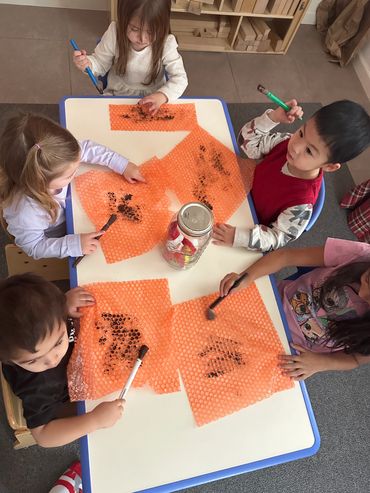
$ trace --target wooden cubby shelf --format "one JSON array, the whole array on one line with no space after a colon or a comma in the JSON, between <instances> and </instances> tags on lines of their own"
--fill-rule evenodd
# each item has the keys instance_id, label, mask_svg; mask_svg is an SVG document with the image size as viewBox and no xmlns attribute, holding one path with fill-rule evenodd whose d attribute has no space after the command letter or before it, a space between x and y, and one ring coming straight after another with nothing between
<instances>
[{"instance_id":1,"label":"wooden cubby shelf","mask_svg":"<svg viewBox=\"0 0 370 493\"><path fill-rule=\"evenodd\" d=\"M289 47L296 33L311 0L207 0L203 1L189 0L172 0L171 30L178 40L180 50L197 51L209 51L243 53L285 54ZM116 0L111 0L111 15L113 21L116 17Z\"/></svg>"}]
</instances>

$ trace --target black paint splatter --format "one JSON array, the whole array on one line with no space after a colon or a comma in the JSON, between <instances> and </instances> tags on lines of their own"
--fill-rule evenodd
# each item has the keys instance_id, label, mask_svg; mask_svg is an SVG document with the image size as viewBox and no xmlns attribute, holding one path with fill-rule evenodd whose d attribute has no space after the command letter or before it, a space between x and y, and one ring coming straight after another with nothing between
<instances>
[{"instance_id":1,"label":"black paint splatter","mask_svg":"<svg viewBox=\"0 0 370 493\"><path fill-rule=\"evenodd\" d=\"M119 370L123 367L131 367L136 360L139 349L141 345L142 336L138 321L135 317L124 313L113 313L103 312L101 315L101 320L95 324L97 330L104 332L99 339L99 344L106 347L103 363L103 373L109 374L117 369Z\"/></svg>"},{"instance_id":2,"label":"black paint splatter","mask_svg":"<svg viewBox=\"0 0 370 493\"><path fill-rule=\"evenodd\" d=\"M132 222L142 222L142 214L141 209L139 205L131 205L130 202L134 196L131 194L125 194L121 199L121 204L118 205L118 212L120 212L124 218Z\"/></svg>"},{"instance_id":3,"label":"black paint splatter","mask_svg":"<svg viewBox=\"0 0 370 493\"><path fill-rule=\"evenodd\" d=\"M207 369L205 375L208 378L216 378L233 371L239 367L245 365L244 356L243 352L241 352L241 343L227 338L210 336L207 344L203 350L198 354L202 358L208 358L207 363L206 361Z\"/></svg>"}]
</instances>

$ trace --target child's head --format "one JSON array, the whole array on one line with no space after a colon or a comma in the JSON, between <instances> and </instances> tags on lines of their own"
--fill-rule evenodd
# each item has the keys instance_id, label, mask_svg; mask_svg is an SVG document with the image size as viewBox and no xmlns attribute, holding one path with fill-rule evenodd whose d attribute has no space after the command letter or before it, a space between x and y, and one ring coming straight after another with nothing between
<instances>
[{"instance_id":1,"label":"child's head","mask_svg":"<svg viewBox=\"0 0 370 493\"><path fill-rule=\"evenodd\" d=\"M354 158L365 150L370 144L370 117L361 105L351 101L341 100L320 108L298 131L294 133L289 141L287 159L289 164L302 171L308 171L321 168L325 171L334 171L340 168L341 164Z\"/></svg>"},{"instance_id":2,"label":"child's head","mask_svg":"<svg viewBox=\"0 0 370 493\"><path fill-rule=\"evenodd\" d=\"M0 361L9 364L13 363L31 372L41 372L57 366L68 350L68 336L66 328L67 311L65 295L53 284L34 274L30 274L16 275L0 281Z\"/></svg>"},{"instance_id":3,"label":"child's head","mask_svg":"<svg viewBox=\"0 0 370 493\"><path fill-rule=\"evenodd\" d=\"M10 205L16 197L23 194L31 197L42 205L50 214L53 220L56 216L57 205L52 196L52 191L65 186L72 180L74 173L79 165L80 149L78 142L69 131L63 128L55 122L41 115L29 114L21 114L10 119L7 124L0 139L0 199L2 208Z\"/></svg>"},{"instance_id":4,"label":"child's head","mask_svg":"<svg viewBox=\"0 0 370 493\"><path fill-rule=\"evenodd\" d=\"M137 51L141 51L151 44L152 54L152 62L150 72L142 84L151 84L158 76L161 66L161 59L164 45L167 37L170 32L170 18L171 0L118 0L117 11L117 36L119 52L119 57L117 63L117 72L122 75L125 74L129 53L131 48Z\"/></svg>"},{"instance_id":5,"label":"child's head","mask_svg":"<svg viewBox=\"0 0 370 493\"><path fill-rule=\"evenodd\" d=\"M333 340L335 347L343 348L349 353L359 353L365 355L370 355L370 261L368 262L358 262L343 266L334 272L324 283L321 288L319 302L321 307L326 311L329 322L328 328L329 334L329 338ZM343 318L336 319L335 315L331 316L331 312L338 306L343 305L344 308L347 304L347 296L344 290L346 286L350 289L354 289L363 300L369 305L369 309L364 316L353 318L344 316Z\"/></svg>"}]
</instances>

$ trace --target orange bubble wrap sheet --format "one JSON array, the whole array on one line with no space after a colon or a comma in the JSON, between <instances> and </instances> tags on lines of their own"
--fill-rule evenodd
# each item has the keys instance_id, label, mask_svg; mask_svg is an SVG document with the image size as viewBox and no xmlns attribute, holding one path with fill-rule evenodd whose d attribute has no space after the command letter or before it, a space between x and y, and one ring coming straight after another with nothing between
<instances>
[{"instance_id":1,"label":"orange bubble wrap sheet","mask_svg":"<svg viewBox=\"0 0 370 493\"><path fill-rule=\"evenodd\" d=\"M69 392L71 400L96 399L122 388L125 383L136 360L140 346L144 344L148 346L149 350L135 378L133 385L137 387L148 385L157 393L175 392L179 390L179 381L177 368L174 357L171 323L173 309L170 300L167 280L159 279L114 283L101 283L86 285L86 289L94 295L96 304L83 310L78 337L68 367Z\"/></svg>"},{"instance_id":2,"label":"orange bubble wrap sheet","mask_svg":"<svg viewBox=\"0 0 370 493\"><path fill-rule=\"evenodd\" d=\"M198 126L166 156L161 161L162 173L167 173L169 181L168 187L174 191L181 203L196 201L203 203L213 210L215 222L225 222L235 211L246 197L246 193L240 173L236 155L219 141L202 128Z\"/></svg>"},{"instance_id":3,"label":"orange bubble wrap sheet","mask_svg":"<svg viewBox=\"0 0 370 493\"><path fill-rule=\"evenodd\" d=\"M165 193L164 182L158 169L158 160L155 158L142 165L140 169L147 182L130 184L121 176L113 172L97 171L91 171L78 176L75 181L76 189L84 209L97 230L102 227L114 212L118 217L100 241L107 263L112 263L140 255L150 250L165 237L167 227L173 214L168 209L169 201Z\"/></svg>"},{"instance_id":4,"label":"orange bubble wrap sheet","mask_svg":"<svg viewBox=\"0 0 370 493\"><path fill-rule=\"evenodd\" d=\"M200 426L235 412L245 407L270 396L276 392L291 388L293 384L289 378L283 375L277 366L279 354L284 353L282 345L257 289L254 284L249 287L226 298L216 310L217 316L214 321L208 321L205 315L206 309L218 294L196 299L176 305L174 309L174 335L176 343L177 357L180 371L196 423Z\"/></svg>"},{"instance_id":5,"label":"orange bubble wrap sheet","mask_svg":"<svg viewBox=\"0 0 370 493\"><path fill-rule=\"evenodd\" d=\"M110 125L111 130L134 131L183 131L190 130L197 125L195 104L187 103L185 104L166 104L162 106L154 116L149 115L142 106L137 104L133 105L109 105Z\"/></svg>"}]
</instances>

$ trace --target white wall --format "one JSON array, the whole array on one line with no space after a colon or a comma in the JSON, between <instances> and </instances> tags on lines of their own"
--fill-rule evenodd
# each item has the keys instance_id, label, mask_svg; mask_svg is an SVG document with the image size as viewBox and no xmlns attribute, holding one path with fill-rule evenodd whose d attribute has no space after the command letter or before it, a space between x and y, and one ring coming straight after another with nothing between
<instances>
[{"instance_id":1,"label":"white wall","mask_svg":"<svg viewBox=\"0 0 370 493\"><path fill-rule=\"evenodd\" d=\"M361 49L357 57L353 60L353 65L364 89L370 101L370 41L368 41L366 45Z\"/></svg>"},{"instance_id":2,"label":"white wall","mask_svg":"<svg viewBox=\"0 0 370 493\"><path fill-rule=\"evenodd\" d=\"M303 24L315 24L316 22L316 11L317 7L321 0L311 0L310 4L306 13L302 21Z\"/></svg>"},{"instance_id":3,"label":"white wall","mask_svg":"<svg viewBox=\"0 0 370 493\"><path fill-rule=\"evenodd\" d=\"M95 10L110 10L110 0L0 0L0 4L7 4L26 5L46 7L74 8L78 9ZM307 12L303 20L303 23L308 24L315 24L315 16L316 8L320 0L311 0L311 3Z\"/></svg>"},{"instance_id":4,"label":"white wall","mask_svg":"<svg viewBox=\"0 0 370 493\"><path fill-rule=\"evenodd\" d=\"M90 10L110 10L110 0L19 0L0 0L0 4L26 5L31 6L48 7L71 8Z\"/></svg>"}]
</instances>

